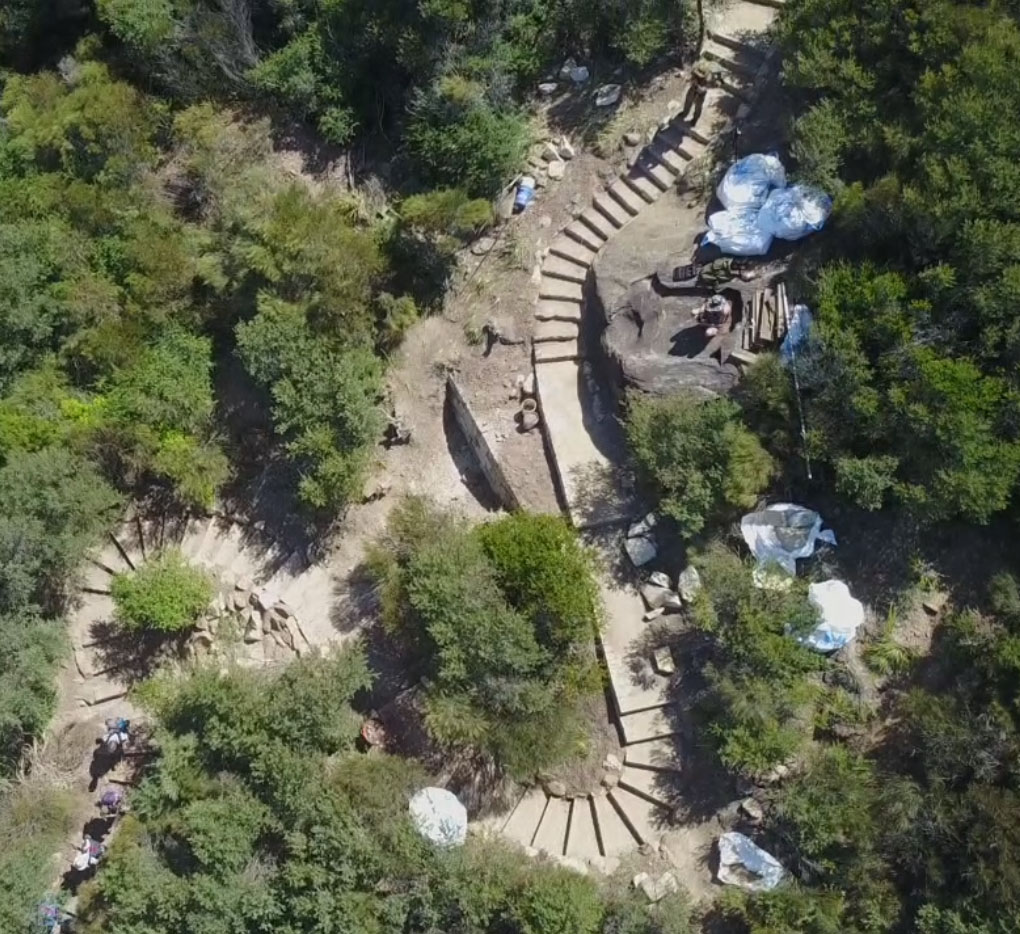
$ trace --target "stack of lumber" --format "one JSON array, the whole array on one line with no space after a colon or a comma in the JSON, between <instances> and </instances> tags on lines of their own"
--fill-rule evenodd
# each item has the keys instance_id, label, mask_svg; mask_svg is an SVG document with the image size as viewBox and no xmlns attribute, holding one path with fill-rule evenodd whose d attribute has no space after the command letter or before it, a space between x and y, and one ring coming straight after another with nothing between
<instances>
[{"instance_id":1,"label":"stack of lumber","mask_svg":"<svg viewBox=\"0 0 1020 934\"><path fill-rule=\"evenodd\" d=\"M741 326L739 351L734 351L733 356L744 362L751 362L759 351L776 348L785 337L787 328L787 314L785 286L781 281L755 293L745 309Z\"/></svg>"}]
</instances>

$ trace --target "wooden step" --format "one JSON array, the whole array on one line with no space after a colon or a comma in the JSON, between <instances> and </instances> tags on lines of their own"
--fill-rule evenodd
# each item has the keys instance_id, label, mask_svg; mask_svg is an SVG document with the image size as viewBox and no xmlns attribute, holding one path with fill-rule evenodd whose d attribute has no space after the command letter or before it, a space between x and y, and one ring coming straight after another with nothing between
<instances>
[{"instance_id":1,"label":"wooden step","mask_svg":"<svg viewBox=\"0 0 1020 934\"><path fill-rule=\"evenodd\" d=\"M748 81L753 78L757 70L755 66L748 64L742 63L730 57L722 52L709 49L704 51L703 54L706 58L716 63L742 81Z\"/></svg>"},{"instance_id":2,"label":"wooden step","mask_svg":"<svg viewBox=\"0 0 1020 934\"><path fill-rule=\"evenodd\" d=\"M565 854L569 857L586 860L602 855L595 823L594 805L591 798L587 797L573 800Z\"/></svg>"},{"instance_id":3,"label":"wooden step","mask_svg":"<svg viewBox=\"0 0 1020 934\"><path fill-rule=\"evenodd\" d=\"M80 572L80 586L83 591L94 594L106 595L110 594L110 588L113 576L106 567L92 561L88 561L83 566Z\"/></svg>"},{"instance_id":4,"label":"wooden step","mask_svg":"<svg viewBox=\"0 0 1020 934\"><path fill-rule=\"evenodd\" d=\"M609 195L613 198L630 214L635 216L643 210L646 202L644 198L627 185L621 177L608 188Z\"/></svg>"},{"instance_id":5,"label":"wooden step","mask_svg":"<svg viewBox=\"0 0 1020 934\"><path fill-rule=\"evenodd\" d=\"M582 318L582 305L576 302L542 299L536 304L535 318L541 321L559 321L580 322Z\"/></svg>"},{"instance_id":6,"label":"wooden step","mask_svg":"<svg viewBox=\"0 0 1020 934\"><path fill-rule=\"evenodd\" d=\"M560 341L534 343L533 354L535 363L551 363L580 360L583 355L580 340L566 341Z\"/></svg>"},{"instance_id":7,"label":"wooden step","mask_svg":"<svg viewBox=\"0 0 1020 934\"><path fill-rule=\"evenodd\" d=\"M658 806L669 809L673 806L671 800L676 794L675 788L670 779L675 773L638 768L626 765L620 777L619 787L624 788Z\"/></svg>"},{"instance_id":8,"label":"wooden step","mask_svg":"<svg viewBox=\"0 0 1020 934\"><path fill-rule=\"evenodd\" d=\"M577 283L584 283L588 277L589 267L561 257L556 255L546 257L542 265L542 275Z\"/></svg>"},{"instance_id":9,"label":"wooden step","mask_svg":"<svg viewBox=\"0 0 1020 934\"><path fill-rule=\"evenodd\" d=\"M662 707L653 709L626 714L619 717L619 722L623 733L625 745L653 740L678 734L674 707Z\"/></svg>"},{"instance_id":10,"label":"wooden step","mask_svg":"<svg viewBox=\"0 0 1020 934\"><path fill-rule=\"evenodd\" d=\"M595 795L593 800L597 831L602 855L609 857L622 856L634 850L640 842L622 818L607 795Z\"/></svg>"},{"instance_id":11,"label":"wooden step","mask_svg":"<svg viewBox=\"0 0 1020 934\"><path fill-rule=\"evenodd\" d=\"M663 192L669 190L675 182L677 173L653 158L647 150L641 153L630 170L629 174L646 178L657 189L656 198Z\"/></svg>"},{"instance_id":12,"label":"wooden step","mask_svg":"<svg viewBox=\"0 0 1020 934\"><path fill-rule=\"evenodd\" d=\"M578 322L557 320L550 320L537 322L533 335L533 340L537 343L552 341L577 341L579 337L579 327Z\"/></svg>"},{"instance_id":13,"label":"wooden step","mask_svg":"<svg viewBox=\"0 0 1020 934\"><path fill-rule=\"evenodd\" d=\"M665 739L642 743L626 747L625 752L625 762L628 767L634 767L659 771L676 772L680 771L681 762L676 739Z\"/></svg>"},{"instance_id":14,"label":"wooden step","mask_svg":"<svg viewBox=\"0 0 1020 934\"><path fill-rule=\"evenodd\" d=\"M533 841L532 846L540 851L552 856L560 856L564 854L570 811L570 802L563 798L555 797L550 797L539 827Z\"/></svg>"},{"instance_id":15,"label":"wooden step","mask_svg":"<svg viewBox=\"0 0 1020 934\"><path fill-rule=\"evenodd\" d=\"M618 229L622 228L636 213L628 210L606 191L598 194L593 198L593 205L597 212L606 218L608 222Z\"/></svg>"},{"instance_id":16,"label":"wooden step","mask_svg":"<svg viewBox=\"0 0 1020 934\"><path fill-rule=\"evenodd\" d=\"M133 520L120 529L116 534L110 533L110 538L129 570L136 570L144 561L136 541L136 537L133 530Z\"/></svg>"},{"instance_id":17,"label":"wooden step","mask_svg":"<svg viewBox=\"0 0 1020 934\"><path fill-rule=\"evenodd\" d=\"M583 286L578 282L568 281L542 275L539 288L539 299L553 299L576 302L580 304L583 300Z\"/></svg>"},{"instance_id":18,"label":"wooden step","mask_svg":"<svg viewBox=\"0 0 1020 934\"><path fill-rule=\"evenodd\" d=\"M606 241L607 237L601 235L580 220L576 220L564 229L564 234L584 247L596 253Z\"/></svg>"},{"instance_id":19,"label":"wooden step","mask_svg":"<svg viewBox=\"0 0 1020 934\"><path fill-rule=\"evenodd\" d=\"M609 793L610 800L639 844L651 844L658 840L667 828L668 810L643 798L624 788L618 786Z\"/></svg>"},{"instance_id":20,"label":"wooden step","mask_svg":"<svg viewBox=\"0 0 1020 934\"><path fill-rule=\"evenodd\" d=\"M547 797L541 788L536 787L526 794L518 804L504 826L502 832L507 838L527 847L531 846L542 820L547 802Z\"/></svg>"},{"instance_id":21,"label":"wooden step","mask_svg":"<svg viewBox=\"0 0 1020 934\"><path fill-rule=\"evenodd\" d=\"M580 321L581 315L581 306L576 302L559 302L554 299L541 299L534 309L534 317L541 321Z\"/></svg>"},{"instance_id":22,"label":"wooden step","mask_svg":"<svg viewBox=\"0 0 1020 934\"><path fill-rule=\"evenodd\" d=\"M634 191L648 203L654 203L662 193L664 189L653 182L645 172L636 163L622 178L625 184Z\"/></svg>"},{"instance_id":23,"label":"wooden step","mask_svg":"<svg viewBox=\"0 0 1020 934\"><path fill-rule=\"evenodd\" d=\"M639 159L648 164L658 165L665 169L674 177L679 175L686 169L688 162L674 149L665 142L657 137L642 153Z\"/></svg>"},{"instance_id":24,"label":"wooden step","mask_svg":"<svg viewBox=\"0 0 1020 934\"><path fill-rule=\"evenodd\" d=\"M747 54L756 58L760 61L765 58L765 51L757 45L736 38L714 30L706 30L706 39L711 41L734 52Z\"/></svg>"},{"instance_id":25,"label":"wooden step","mask_svg":"<svg viewBox=\"0 0 1020 934\"><path fill-rule=\"evenodd\" d=\"M588 268L592 265L597 254L597 249L593 249L566 236L560 236L549 246L549 254L557 256L575 264Z\"/></svg>"},{"instance_id":26,"label":"wooden step","mask_svg":"<svg viewBox=\"0 0 1020 934\"><path fill-rule=\"evenodd\" d=\"M579 216L579 220L586 226L592 230L597 234L605 241L612 237L619 228L618 224L608 219L601 211L597 210L594 204Z\"/></svg>"}]
</instances>

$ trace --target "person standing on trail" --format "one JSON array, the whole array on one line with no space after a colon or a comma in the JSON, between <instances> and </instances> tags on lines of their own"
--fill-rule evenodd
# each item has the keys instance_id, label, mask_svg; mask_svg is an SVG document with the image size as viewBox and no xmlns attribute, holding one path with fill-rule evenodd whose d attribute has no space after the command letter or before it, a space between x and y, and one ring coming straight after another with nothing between
<instances>
[{"instance_id":1,"label":"person standing on trail","mask_svg":"<svg viewBox=\"0 0 1020 934\"><path fill-rule=\"evenodd\" d=\"M705 60L700 60L692 67L690 82L679 118L693 126L699 121L708 89L716 83L716 72Z\"/></svg>"},{"instance_id":2,"label":"person standing on trail","mask_svg":"<svg viewBox=\"0 0 1020 934\"><path fill-rule=\"evenodd\" d=\"M118 816L122 811L124 794L120 789L109 787L101 795L98 802L98 806L101 814L105 816Z\"/></svg>"}]
</instances>

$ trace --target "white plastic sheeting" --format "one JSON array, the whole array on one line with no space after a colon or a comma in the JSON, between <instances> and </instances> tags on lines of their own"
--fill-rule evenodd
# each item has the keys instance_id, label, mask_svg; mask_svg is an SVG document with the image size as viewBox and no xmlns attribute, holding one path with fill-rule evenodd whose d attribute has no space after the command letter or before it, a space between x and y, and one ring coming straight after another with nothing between
<instances>
[{"instance_id":1,"label":"white plastic sheeting","mask_svg":"<svg viewBox=\"0 0 1020 934\"><path fill-rule=\"evenodd\" d=\"M468 820L466 809L454 794L445 789L434 787L426 787L414 795L410 801L409 808L412 820L417 830L427 839L437 845L446 847L462 845L466 839Z\"/></svg>"},{"instance_id":2,"label":"white plastic sheeting","mask_svg":"<svg viewBox=\"0 0 1020 934\"><path fill-rule=\"evenodd\" d=\"M774 237L758 225L758 208L751 207L715 212L708 217L708 231L703 238L703 243L716 245L725 254L737 256L762 256L768 252Z\"/></svg>"},{"instance_id":3,"label":"white plastic sheeting","mask_svg":"<svg viewBox=\"0 0 1020 934\"><path fill-rule=\"evenodd\" d=\"M762 230L784 240L795 241L821 230L832 211L832 199L817 187L796 184L786 188L778 188L769 193L758 215L758 224Z\"/></svg>"},{"instance_id":4,"label":"white plastic sheeting","mask_svg":"<svg viewBox=\"0 0 1020 934\"><path fill-rule=\"evenodd\" d=\"M735 210L743 208L761 208L765 203L771 189L776 188L783 189L786 185L786 175L784 167L776 155L756 153L746 156L731 165L717 187L716 192L720 201L727 210Z\"/></svg>"},{"instance_id":5,"label":"white plastic sheeting","mask_svg":"<svg viewBox=\"0 0 1020 934\"><path fill-rule=\"evenodd\" d=\"M760 586L781 586L782 576L777 583L773 574L777 568L790 577L796 576L796 559L812 556L818 540L835 545L836 539L832 530L822 530L822 518L817 512L795 504L781 503L768 506L765 510L745 515L741 521L741 531L744 539L759 565L755 571L755 582Z\"/></svg>"},{"instance_id":6,"label":"white plastic sheeting","mask_svg":"<svg viewBox=\"0 0 1020 934\"><path fill-rule=\"evenodd\" d=\"M723 253L740 256L762 256L768 252L774 238L797 240L822 229L832 209L832 201L822 190L811 186L797 184L787 187L785 169L775 154L756 153L745 157L732 164L717 187L716 193L725 210L713 213L708 220L709 229L703 239L704 243L717 245Z\"/></svg>"},{"instance_id":7,"label":"white plastic sheeting","mask_svg":"<svg viewBox=\"0 0 1020 934\"><path fill-rule=\"evenodd\" d=\"M804 644L822 653L833 652L843 647L855 637L858 628L864 622L865 614L863 604L851 595L849 588L843 581L835 579L819 583L814 583L809 586L808 599L819 611L821 619L820 625L803 639Z\"/></svg>"},{"instance_id":8,"label":"white plastic sheeting","mask_svg":"<svg viewBox=\"0 0 1020 934\"><path fill-rule=\"evenodd\" d=\"M813 317L808 307L802 304L796 304L790 310L788 331L779 349L780 358L787 366L809 337L813 323Z\"/></svg>"},{"instance_id":9,"label":"white plastic sheeting","mask_svg":"<svg viewBox=\"0 0 1020 934\"><path fill-rule=\"evenodd\" d=\"M785 871L781 863L770 854L756 845L746 835L736 832L728 832L721 835L718 841L720 860L718 875L719 882L735 885L752 892L770 891L778 886L785 876Z\"/></svg>"}]
</instances>

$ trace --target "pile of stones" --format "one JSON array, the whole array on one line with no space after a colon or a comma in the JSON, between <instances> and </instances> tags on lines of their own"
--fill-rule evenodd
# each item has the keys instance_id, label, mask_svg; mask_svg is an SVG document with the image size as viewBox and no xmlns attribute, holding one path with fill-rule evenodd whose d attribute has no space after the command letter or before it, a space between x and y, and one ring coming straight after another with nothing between
<instances>
[{"instance_id":1,"label":"pile of stones","mask_svg":"<svg viewBox=\"0 0 1020 934\"><path fill-rule=\"evenodd\" d=\"M284 602L271 600L247 578L239 578L232 586L224 584L188 640L188 650L192 656L223 655L228 649L237 655L236 661L240 664L254 667L268 663L285 662L303 655L310 646L292 609Z\"/></svg>"}]
</instances>

